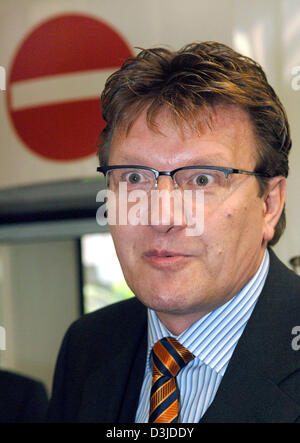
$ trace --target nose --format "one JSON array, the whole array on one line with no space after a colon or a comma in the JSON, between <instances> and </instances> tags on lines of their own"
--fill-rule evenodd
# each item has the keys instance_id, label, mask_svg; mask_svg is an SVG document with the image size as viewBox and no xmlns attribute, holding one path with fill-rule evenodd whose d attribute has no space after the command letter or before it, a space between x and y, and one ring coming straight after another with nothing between
<instances>
[{"instance_id":1,"label":"nose","mask_svg":"<svg viewBox=\"0 0 300 443\"><path fill-rule=\"evenodd\" d=\"M157 182L155 189L163 189L161 190L167 189L172 190L172 189L177 187L175 183L173 178L169 175L161 173L162 174L158 177Z\"/></svg>"},{"instance_id":2,"label":"nose","mask_svg":"<svg viewBox=\"0 0 300 443\"><path fill-rule=\"evenodd\" d=\"M186 227L186 223L184 213L183 196L181 190L178 190L171 176L161 175L158 179L156 188L151 191L151 202L150 207L151 221L151 225L157 232L166 233L170 231L183 229Z\"/></svg>"}]
</instances>

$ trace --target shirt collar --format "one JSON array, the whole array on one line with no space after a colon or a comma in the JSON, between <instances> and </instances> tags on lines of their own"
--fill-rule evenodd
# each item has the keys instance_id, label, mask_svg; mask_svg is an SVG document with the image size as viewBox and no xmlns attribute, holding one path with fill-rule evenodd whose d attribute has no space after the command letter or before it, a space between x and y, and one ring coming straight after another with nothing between
<instances>
[{"instance_id":1,"label":"shirt collar","mask_svg":"<svg viewBox=\"0 0 300 443\"><path fill-rule=\"evenodd\" d=\"M204 363L220 372L224 371L236 345L251 314L264 285L269 269L269 253L266 249L261 265L256 273L237 295L232 298L227 302L198 320L182 333L178 337L171 333L160 321L154 311L148 308L148 369L152 367L150 356L153 345L159 340L167 336L176 337L180 342L184 346Z\"/></svg>"}]
</instances>

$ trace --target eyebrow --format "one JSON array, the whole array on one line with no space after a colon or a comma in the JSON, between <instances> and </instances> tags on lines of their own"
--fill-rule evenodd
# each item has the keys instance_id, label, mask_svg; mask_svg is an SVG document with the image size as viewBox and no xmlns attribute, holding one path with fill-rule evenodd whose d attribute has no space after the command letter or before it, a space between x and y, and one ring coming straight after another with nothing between
<instances>
[{"instance_id":1,"label":"eyebrow","mask_svg":"<svg viewBox=\"0 0 300 443\"><path fill-rule=\"evenodd\" d=\"M199 166L203 165L212 166L224 166L224 167L228 166L223 164L221 165L220 162L225 163L228 161L221 155L217 156L219 157L207 158L201 158L193 159L192 158L190 162L186 162L181 166L195 166L199 165ZM149 163L149 159L145 162L144 160L140 161L135 157L133 158L121 155L119 158L120 162L122 162L118 164L123 164L124 161L124 165L128 164L129 165L138 165L142 166L153 167L154 166Z\"/></svg>"},{"instance_id":2,"label":"eyebrow","mask_svg":"<svg viewBox=\"0 0 300 443\"><path fill-rule=\"evenodd\" d=\"M197 165L205 165L210 166L208 165L214 166L218 166L220 162L226 162L227 160L226 158L221 155L218 155L218 157L206 158L197 159L188 164L192 166Z\"/></svg>"}]
</instances>

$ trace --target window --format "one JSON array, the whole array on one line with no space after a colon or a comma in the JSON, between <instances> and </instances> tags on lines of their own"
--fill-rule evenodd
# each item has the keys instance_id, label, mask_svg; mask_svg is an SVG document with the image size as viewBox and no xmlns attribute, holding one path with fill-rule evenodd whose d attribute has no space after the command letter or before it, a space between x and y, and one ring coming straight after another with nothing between
<instances>
[{"instance_id":1,"label":"window","mask_svg":"<svg viewBox=\"0 0 300 443\"><path fill-rule=\"evenodd\" d=\"M110 304L129 298L134 295L126 283L119 263L110 233L105 233L85 235L81 238L81 246L82 266L83 270L82 281L83 311L84 314L95 310Z\"/></svg>"}]
</instances>

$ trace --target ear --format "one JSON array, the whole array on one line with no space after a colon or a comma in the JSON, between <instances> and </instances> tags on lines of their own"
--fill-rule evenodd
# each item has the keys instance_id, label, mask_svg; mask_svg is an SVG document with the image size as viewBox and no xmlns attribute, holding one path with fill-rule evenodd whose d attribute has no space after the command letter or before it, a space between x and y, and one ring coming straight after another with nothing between
<instances>
[{"instance_id":1,"label":"ear","mask_svg":"<svg viewBox=\"0 0 300 443\"><path fill-rule=\"evenodd\" d=\"M282 176L278 176L273 178L269 181L267 189L263 197L264 201L263 211L264 209L263 220L264 227L263 230L263 239L267 243L273 238L276 226L279 220L284 207L285 200L286 196L286 178Z\"/></svg>"}]
</instances>

